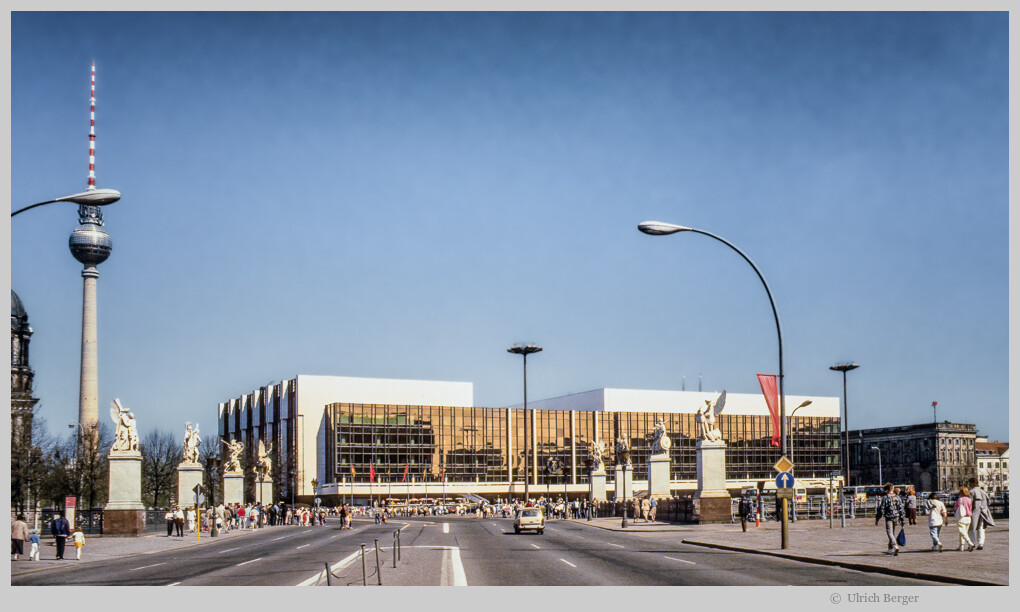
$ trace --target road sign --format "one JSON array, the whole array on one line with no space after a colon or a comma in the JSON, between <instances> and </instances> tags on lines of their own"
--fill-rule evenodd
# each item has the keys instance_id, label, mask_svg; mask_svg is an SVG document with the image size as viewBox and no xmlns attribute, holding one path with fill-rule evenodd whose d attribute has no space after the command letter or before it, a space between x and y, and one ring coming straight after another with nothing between
<instances>
[{"instance_id":1,"label":"road sign","mask_svg":"<svg viewBox=\"0 0 1020 612\"><path fill-rule=\"evenodd\" d=\"M776 500L783 499L793 500L794 496L794 488L779 488L776 492Z\"/></svg>"},{"instance_id":2,"label":"road sign","mask_svg":"<svg viewBox=\"0 0 1020 612\"><path fill-rule=\"evenodd\" d=\"M794 466L793 462L784 455L777 462L773 467L777 472L789 472Z\"/></svg>"},{"instance_id":3,"label":"road sign","mask_svg":"<svg viewBox=\"0 0 1020 612\"><path fill-rule=\"evenodd\" d=\"M792 474L788 472L781 472L776 478L777 487L781 489L790 488L792 489L794 485L794 478Z\"/></svg>"},{"instance_id":4,"label":"road sign","mask_svg":"<svg viewBox=\"0 0 1020 612\"><path fill-rule=\"evenodd\" d=\"M197 494L199 494L202 492L203 488L200 482L193 487L192 491Z\"/></svg>"},{"instance_id":5,"label":"road sign","mask_svg":"<svg viewBox=\"0 0 1020 612\"><path fill-rule=\"evenodd\" d=\"M315 505L317 506L321 504L321 498L317 497L314 500Z\"/></svg>"}]
</instances>

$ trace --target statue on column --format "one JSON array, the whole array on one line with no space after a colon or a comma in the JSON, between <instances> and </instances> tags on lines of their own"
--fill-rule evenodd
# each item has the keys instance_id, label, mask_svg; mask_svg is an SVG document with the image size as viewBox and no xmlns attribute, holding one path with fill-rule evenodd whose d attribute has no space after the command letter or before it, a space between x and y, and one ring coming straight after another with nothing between
<instances>
[{"instance_id":1,"label":"statue on column","mask_svg":"<svg viewBox=\"0 0 1020 612\"><path fill-rule=\"evenodd\" d=\"M663 419L659 418L656 423L652 435L652 455L668 455L671 445L671 441L666 431Z\"/></svg>"},{"instance_id":2,"label":"statue on column","mask_svg":"<svg viewBox=\"0 0 1020 612\"><path fill-rule=\"evenodd\" d=\"M592 467L592 473L604 472L604 456L607 450L605 442L600 440L590 440L588 446L588 452Z\"/></svg>"},{"instance_id":3,"label":"statue on column","mask_svg":"<svg viewBox=\"0 0 1020 612\"><path fill-rule=\"evenodd\" d=\"M256 474L260 482L265 481L271 478L272 462L270 455L272 448L271 442L267 451L262 440L259 440L258 451L258 456L255 468Z\"/></svg>"},{"instance_id":4,"label":"statue on column","mask_svg":"<svg viewBox=\"0 0 1020 612\"><path fill-rule=\"evenodd\" d=\"M615 451L617 464L620 465L631 466L632 463L629 455L630 451L630 447L628 441L622 436L617 438L615 444Z\"/></svg>"},{"instance_id":5,"label":"statue on column","mask_svg":"<svg viewBox=\"0 0 1020 612\"><path fill-rule=\"evenodd\" d=\"M199 427L197 422L193 430L190 422L187 422L184 442L183 461L189 463L199 463L199 447L201 443L201 439L199 435Z\"/></svg>"},{"instance_id":6,"label":"statue on column","mask_svg":"<svg viewBox=\"0 0 1020 612\"><path fill-rule=\"evenodd\" d=\"M110 451L138 451L138 435L136 427L135 419L132 412L122 406L118 399L114 399L111 405L110 415L116 427L114 441Z\"/></svg>"},{"instance_id":7,"label":"statue on column","mask_svg":"<svg viewBox=\"0 0 1020 612\"><path fill-rule=\"evenodd\" d=\"M725 405L726 394L725 389L716 401L706 400L703 409L699 410L696 417L699 437L702 441L715 442L720 441L722 437L720 431L716 425L716 418L722 411Z\"/></svg>"},{"instance_id":8,"label":"statue on column","mask_svg":"<svg viewBox=\"0 0 1020 612\"><path fill-rule=\"evenodd\" d=\"M224 470L227 473L242 471L240 462L240 458L244 448L244 444L236 439L229 442L223 440L222 444L226 445L229 455Z\"/></svg>"}]
</instances>

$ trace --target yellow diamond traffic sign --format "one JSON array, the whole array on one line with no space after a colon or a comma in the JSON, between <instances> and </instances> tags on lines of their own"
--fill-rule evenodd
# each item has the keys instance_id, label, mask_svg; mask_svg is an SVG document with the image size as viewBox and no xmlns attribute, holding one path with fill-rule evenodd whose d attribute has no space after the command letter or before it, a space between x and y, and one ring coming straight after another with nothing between
<instances>
[{"instance_id":1,"label":"yellow diamond traffic sign","mask_svg":"<svg viewBox=\"0 0 1020 612\"><path fill-rule=\"evenodd\" d=\"M790 461L784 454L777 462L773 467L778 473L787 472L795 465Z\"/></svg>"}]
</instances>

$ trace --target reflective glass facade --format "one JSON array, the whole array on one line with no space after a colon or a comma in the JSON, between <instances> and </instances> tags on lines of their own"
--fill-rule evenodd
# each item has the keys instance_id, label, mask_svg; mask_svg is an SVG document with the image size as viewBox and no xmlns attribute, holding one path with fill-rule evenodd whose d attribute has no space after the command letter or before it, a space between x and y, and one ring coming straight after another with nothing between
<instances>
[{"instance_id":1,"label":"reflective glass facade","mask_svg":"<svg viewBox=\"0 0 1020 612\"><path fill-rule=\"evenodd\" d=\"M526 427L523 409L335 403L326 406L326 482L350 482L352 465L354 482L369 482L370 470L374 469L377 482L402 482L406 466L407 482L450 482L524 482L524 449L531 449L532 484L587 483L586 463L588 442L597 436L608 443L611 455L605 459L608 480L614 479L612 445L619 436L629 440L635 480L646 479L654 424L662 417L671 440L671 480L696 480L696 415L684 413L530 410ZM718 426L727 444L727 479L772 479L779 449L771 445L772 431L769 416L724 414L718 417ZM791 439L798 477L826 478L840 469L839 417L796 417L791 420ZM566 467L560 475L547 476L544 467L554 458Z\"/></svg>"}]
</instances>

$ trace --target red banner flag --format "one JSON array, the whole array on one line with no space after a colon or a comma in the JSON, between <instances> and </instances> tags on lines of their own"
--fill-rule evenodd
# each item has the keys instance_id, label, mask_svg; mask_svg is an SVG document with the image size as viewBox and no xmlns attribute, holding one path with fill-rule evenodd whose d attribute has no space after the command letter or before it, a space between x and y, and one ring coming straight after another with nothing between
<instances>
[{"instance_id":1,"label":"red banner flag","mask_svg":"<svg viewBox=\"0 0 1020 612\"><path fill-rule=\"evenodd\" d=\"M405 463L405 469L403 475L402 482L406 482L408 474L408 471L409 467L407 463Z\"/></svg>"},{"instance_id":2,"label":"red banner flag","mask_svg":"<svg viewBox=\"0 0 1020 612\"><path fill-rule=\"evenodd\" d=\"M370 462L370 482L373 483L375 479L376 473L374 469L374 462Z\"/></svg>"},{"instance_id":3,"label":"red banner flag","mask_svg":"<svg viewBox=\"0 0 1020 612\"><path fill-rule=\"evenodd\" d=\"M349 467L350 467L350 471L352 482L355 478L356 474L355 469L352 462Z\"/></svg>"},{"instance_id":4,"label":"red banner flag","mask_svg":"<svg viewBox=\"0 0 1020 612\"><path fill-rule=\"evenodd\" d=\"M776 375L758 374L757 377L760 384L771 416L772 432L772 438L771 445L776 447L780 446L780 437L779 406Z\"/></svg>"}]
</instances>

